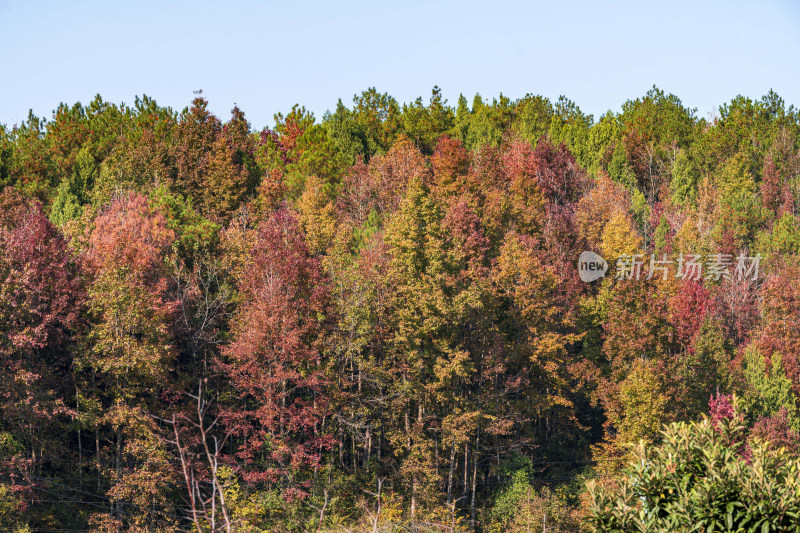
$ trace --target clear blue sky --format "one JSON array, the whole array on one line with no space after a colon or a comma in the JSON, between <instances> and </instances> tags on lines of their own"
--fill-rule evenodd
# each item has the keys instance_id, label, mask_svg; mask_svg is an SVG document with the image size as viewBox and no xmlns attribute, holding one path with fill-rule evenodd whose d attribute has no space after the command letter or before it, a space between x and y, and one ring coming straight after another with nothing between
<instances>
[{"instance_id":1,"label":"clear blue sky","mask_svg":"<svg viewBox=\"0 0 800 533\"><path fill-rule=\"evenodd\" d=\"M273 123L272 115L301 102L319 118L341 98L349 104L356 93L373 86L405 103L421 95L427 101L432 85L439 85L452 105L460 94L492 97L502 93L514 99L529 93L555 98L564 93L597 119L607 109L617 110L624 101L643 95L653 84L677 95L702 117L740 93L757 99L772 88L789 104L800 105L800 7L791 0L650 2L599 1L497 2L443 2L407 0L391 4L376 1L254 2L153 2L49 2L0 0L0 25L4 41L0 55L0 123L11 125L25 119L29 108L47 117L60 101L88 103L98 92L108 101L132 103L135 95L146 94L178 110L189 104L195 89L202 89L213 111L225 119L234 103L238 103L256 129Z\"/></svg>"}]
</instances>

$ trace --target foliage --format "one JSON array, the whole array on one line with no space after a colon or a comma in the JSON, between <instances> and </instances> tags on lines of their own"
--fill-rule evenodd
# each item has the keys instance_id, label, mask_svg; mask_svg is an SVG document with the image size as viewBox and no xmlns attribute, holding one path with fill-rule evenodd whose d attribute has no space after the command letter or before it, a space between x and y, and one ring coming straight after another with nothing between
<instances>
[{"instance_id":1,"label":"foliage","mask_svg":"<svg viewBox=\"0 0 800 533\"><path fill-rule=\"evenodd\" d=\"M563 490L554 491L545 485L538 490L531 484L529 479L530 473L526 468L515 471L508 485L497 496L492 509L492 516L484 531L491 532L506 532L511 533L532 531L541 528L545 531L562 532L572 532L578 530L578 523L572 515L570 506Z\"/></svg>"},{"instance_id":2,"label":"foliage","mask_svg":"<svg viewBox=\"0 0 800 533\"><path fill-rule=\"evenodd\" d=\"M3 529L128 531L342 531L468 531L577 530L577 517L589 513L599 529L687 529L680 520L729 530L728 519L781 528L779 505L791 506L798 447L800 376L800 231L798 225L800 115L772 91L758 101L740 96L721 106L717 117L702 120L677 97L656 87L595 119L568 98L460 96L452 107L436 86L428 99L404 103L371 87L318 119L300 104L276 115L269 126L255 130L237 106L222 120L200 93L179 113L144 95L129 106L95 98L87 104L62 104L46 119L32 115L15 127L0 125L0 452L0 522ZM582 282L575 263L584 250L600 254L610 267L601 281ZM729 270L683 275L690 256L705 264L730 258ZM739 257L761 256L757 276L737 276ZM640 460L619 473L633 443ZM747 410L739 417L728 398L735 392ZM667 468L678 460L689 477L677 479ZM584 477L594 478L599 487L579 496ZM687 424L707 411L712 421Z\"/></svg>"},{"instance_id":3,"label":"foliage","mask_svg":"<svg viewBox=\"0 0 800 533\"><path fill-rule=\"evenodd\" d=\"M652 448L641 443L633 449L632 457L620 477L618 486L611 490L589 483L590 507L587 522L594 531L797 531L800 508L800 491L797 485L800 460L789 455L785 449L771 449L762 443L753 443L747 459L741 455L741 443L746 429L735 408L733 416L713 422L707 417L701 422L675 423L664 429L662 444Z\"/></svg>"}]
</instances>

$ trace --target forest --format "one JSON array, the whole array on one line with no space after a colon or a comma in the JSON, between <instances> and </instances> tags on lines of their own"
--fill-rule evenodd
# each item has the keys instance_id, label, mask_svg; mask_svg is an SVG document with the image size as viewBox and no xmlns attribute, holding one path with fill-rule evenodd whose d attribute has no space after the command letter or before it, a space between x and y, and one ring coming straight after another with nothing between
<instances>
[{"instance_id":1,"label":"forest","mask_svg":"<svg viewBox=\"0 0 800 533\"><path fill-rule=\"evenodd\" d=\"M656 87L595 119L566 97L460 97L453 107L435 86L429 98L403 103L371 87L318 118L298 104L259 132L236 106L228 117L215 117L200 91L181 112L143 96L130 105L105 102L62 104L51 115L0 127L0 530L14 532L363 532L800 531L800 113L772 91L759 99L738 96L705 118ZM579 257L585 251L605 262L609 272L592 281L581 280Z\"/></svg>"}]
</instances>

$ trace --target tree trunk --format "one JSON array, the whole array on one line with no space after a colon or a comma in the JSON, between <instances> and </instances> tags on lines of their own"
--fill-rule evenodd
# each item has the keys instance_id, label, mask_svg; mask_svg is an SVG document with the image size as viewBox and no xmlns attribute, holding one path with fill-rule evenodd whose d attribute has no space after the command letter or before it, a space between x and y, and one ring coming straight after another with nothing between
<instances>
[{"instance_id":1,"label":"tree trunk","mask_svg":"<svg viewBox=\"0 0 800 533\"><path fill-rule=\"evenodd\" d=\"M115 466L116 474L116 482L120 483L122 479L122 430L120 426L117 430L116 441ZM121 506L119 502L116 505L115 517L119 515L121 510Z\"/></svg>"},{"instance_id":2,"label":"tree trunk","mask_svg":"<svg viewBox=\"0 0 800 533\"><path fill-rule=\"evenodd\" d=\"M99 429L95 428L96 462L97 474L97 492L101 494L101 457L100 448Z\"/></svg>"},{"instance_id":3,"label":"tree trunk","mask_svg":"<svg viewBox=\"0 0 800 533\"><path fill-rule=\"evenodd\" d=\"M468 462L469 452L469 443L465 443L464 462L464 476L463 495L467 495L468 493L469 464Z\"/></svg>"},{"instance_id":4,"label":"tree trunk","mask_svg":"<svg viewBox=\"0 0 800 533\"><path fill-rule=\"evenodd\" d=\"M447 499L448 505L451 503L452 499L453 480L454 472L456 449L456 440L454 435L453 439L450 456L449 467L447 491Z\"/></svg>"},{"instance_id":5,"label":"tree trunk","mask_svg":"<svg viewBox=\"0 0 800 533\"><path fill-rule=\"evenodd\" d=\"M475 445L473 452L473 464L471 502L470 506L471 510L471 527L472 531L475 531L476 523L476 510L475 506L476 494L477 468L479 439L479 429L476 434Z\"/></svg>"}]
</instances>

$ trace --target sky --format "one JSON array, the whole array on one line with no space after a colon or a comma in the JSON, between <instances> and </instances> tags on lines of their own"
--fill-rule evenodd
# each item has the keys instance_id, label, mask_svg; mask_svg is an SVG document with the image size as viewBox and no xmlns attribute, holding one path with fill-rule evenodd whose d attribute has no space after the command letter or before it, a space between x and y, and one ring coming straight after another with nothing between
<instances>
[{"instance_id":1,"label":"sky","mask_svg":"<svg viewBox=\"0 0 800 533\"><path fill-rule=\"evenodd\" d=\"M758 99L772 88L789 104L800 106L800 3L788 0L655 2L552 0L547 2L406 0L395 3L372 1L217 2L115 1L51 2L0 0L0 26L4 42L0 49L0 122L10 126L26 119L29 110L48 118L60 102L88 104L98 92L106 101L132 104L136 95L148 94L161 104L181 111L201 89L212 111L225 120L236 103L256 130L274 124L273 115L301 103L320 120L326 110L334 110L338 99L350 105L354 95L372 86L404 103L422 96L426 102L435 84L453 106L462 92L470 103L477 92L487 99L503 94L515 100L530 92L554 99L564 94L597 119L607 110L618 111L625 101L642 96L654 85L679 97L702 118L739 94Z\"/></svg>"}]
</instances>

